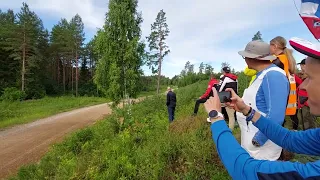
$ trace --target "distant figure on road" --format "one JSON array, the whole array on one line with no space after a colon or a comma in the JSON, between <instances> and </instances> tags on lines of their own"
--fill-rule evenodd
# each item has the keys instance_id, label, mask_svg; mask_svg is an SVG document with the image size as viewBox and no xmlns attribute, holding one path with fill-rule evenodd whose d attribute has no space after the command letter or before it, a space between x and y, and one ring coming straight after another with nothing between
<instances>
[{"instance_id":1,"label":"distant figure on road","mask_svg":"<svg viewBox=\"0 0 320 180\"><path fill-rule=\"evenodd\" d=\"M169 122L171 123L174 119L174 115L176 104L176 95L169 86L167 89L167 100L166 104L168 108Z\"/></svg>"}]
</instances>

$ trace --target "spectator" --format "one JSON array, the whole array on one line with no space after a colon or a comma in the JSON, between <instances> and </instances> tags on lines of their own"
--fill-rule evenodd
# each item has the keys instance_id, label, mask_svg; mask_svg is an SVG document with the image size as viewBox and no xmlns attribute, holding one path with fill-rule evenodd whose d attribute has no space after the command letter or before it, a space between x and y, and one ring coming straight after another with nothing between
<instances>
[{"instance_id":1,"label":"spectator","mask_svg":"<svg viewBox=\"0 0 320 180\"><path fill-rule=\"evenodd\" d=\"M295 80L294 75L296 72L296 62L292 54L292 50L291 50L286 47L287 43L286 39L280 36L277 36L270 41L270 50L271 54L277 56L277 59L272 62L284 70L289 81L290 85L290 89L288 97L288 101L286 111L286 115L296 115L297 105L296 84Z\"/></svg>"},{"instance_id":2,"label":"spectator","mask_svg":"<svg viewBox=\"0 0 320 180\"><path fill-rule=\"evenodd\" d=\"M197 115L200 104L201 103L205 103L210 96L212 96L212 87L214 87L214 85L219 83L214 77L212 73L210 76L210 81L209 81L207 89L205 93L200 97L199 98L196 102L195 104L193 116L196 116Z\"/></svg>"},{"instance_id":3,"label":"spectator","mask_svg":"<svg viewBox=\"0 0 320 180\"><path fill-rule=\"evenodd\" d=\"M169 121L170 123L174 120L174 116L176 104L176 95L169 86L167 89L168 93L167 94L167 100L166 104L168 108Z\"/></svg>"},{"instance_id":4,"label":"spectator","mask_svg":"<svg viewBox=\"0 0 320 180\"><path fill-rule=\"evenodd\" d=\"M228 67L223 67L222 69L222 73L223 73L220 78L220 82L219 85L215 86L219 93L220 92L225 91L226 88L232 88L237 94L238 90L238 83L237 76L231 73L230 72L230 68ZM229 127L232 131L234 129L235 121L235 113L234 109L226 107L225 107L227 114L229 118Z\"/></svg>"},{"instance_id":5,"label":"spectator","mask_svg":"<svg viewBox=\"0 0 320 180\"><path fill-rule=\"evenodd\" d=\"M298 108L301 109L301 114L300 114L302 125L303 130L311 129L312 128L316 128L316 123L315 125L316 117L310 113L310 108L308 104L308 94L306 90L305 89L301 89L299 86L302 82L306 80L307 76L307 75L305 72L305 59L304 59L299 63L301 70L301 78L299 83L299 80L296 80L298 87Z\"/></svg>"},{"instance_id":6,"label":"spectator","mask_svg":"<svg viewBox=\"0 0 320 180\"><path fill-rule=\"evenodd\" d=\"M240 51L239 54L243 56L249 68L257 71L256 78L250 86L245 90L242 98L246 104L252 106L252 108L261 113L266 118L279 124L282 124L285 116L285 111L287 102L287 98L289 90L289 83L284 71L272 63L271 60L273 60L277 57L270 55L270 49L268 44L259 40L257 41L252 41L248 43L244 51ZM277 145L270 140L251 123L247 123L246 118L241 113L237 113L237 118L241 133L241 146L248 151L251 156L256 159L273 160L278 160L280 156L282 148ZM279 117L283 117L282 121Z\"/></svg>"},{"instance_id":7,"label":"spectator","mask_svg":"<svg viewBox=\"0 0 320 180\"><path fill-rule=\"evenodd\" d=\"M221 160L232 178L242 180L248 179L252 180L257 179L320 179L320 161L310 162L305 164L297 162L286 162L259 160L254 159L242 148L234 137L232 133L228 128L223 118L219 113L221 107L217 93L213 88L214 97L210 98L205 104L205 107L211 118L211 125L212 137L216 146L217 151ZM271 121L262 115L252 107L248 106L243 99L239 97L230 89L232 93L232 102L227 104L228 106L232 107L237 111L246 115L246 121L252 123L270 139L278 145L290 151L302 154L320 156L320 146L319 142L320 136L320 128L303 131L290 131L280 125L275 121ZM318 58L308 57L306 61L306 71L309 77L303 83L299 88L304 89L308 92L309 98L308 100L311 114L320 115L320 96L319 92L320 88L320 56L313 56ZM275 117L281 121L282 117ZM300 51L304 53L308 52Z\"/></svg>"},{"instance_id":8,"label":"spectator","mask_svg":"<svg viewBox=\"0 0 320 180\"><path fill-rule=\"evenodd\" d=\"M251 79L249 83L249 87L255 79L256 77L256 72L257 74L256 70L252 69L249 69L247 66L245 70L244 69L244 74L247 76L251 77Z\"/></svg>"},{"instance_id":9,"label":"spectator","mask_svg":"<svg viewBox=\"0 0 320 180\"><path fill-rule=\"evenodd\" d=\"M297 108L296 113L295 115L290 115L290 118L292 122L292 129L294 130L298 130L299 124L298 112L299 112ZM298 87L302 82L301 78L298 75L294 74L294 76L297 88L296 87L297 102L298 104L298 91L299 91ZM284 127L284 124L283 125Z\"/></svg>"}]
</instances>

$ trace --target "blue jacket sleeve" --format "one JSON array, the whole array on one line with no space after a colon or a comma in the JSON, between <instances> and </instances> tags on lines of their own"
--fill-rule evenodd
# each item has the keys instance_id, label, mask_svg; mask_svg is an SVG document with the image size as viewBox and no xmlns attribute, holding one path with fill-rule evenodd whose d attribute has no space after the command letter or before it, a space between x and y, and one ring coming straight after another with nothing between
<instances>
[{"instance_id":1,"label":"blue jacket sleeve","mask_svg":"<svg viewBox=\"0 0 320 180\"><path fill-rule=\"evenodd\" d=\"M276 161L256 160L251 157L239 144L226 124L224 120L215 122L211 125L212 137L216 146L216 149L221 160L228 172L232 179L238 180L242 180L269 179L301 179L311 177L320 177L320 161L305 164L297 163ZM265 119L268 124L270 120ZM275 124L280 127L282 126Z\"/></svg>"},{"instance_id":2,"label":"blue jacket sleeve","mask_svg":"<svg viewBox=\"0 0 320 180\"><path fill-rule=\"evenodd\" d=\"M254 125L264 134L272 141L283 148L295 153L320 156L320 130L319 128L315 129L310 129L310 130L294 132L295 131L290 131L287 129L272 121L271 122L267 119L265 117L261 116L260 118Z\"/></svg>"},{"instance_id":3,"label":"blue jacket sleeve","mask_svg":"<svg viewBox=\"0 0 320 180\"><path fill-rule=\"evenodd\" d=\"M266 104L266 112L263 112L266 114L266 118L279 124L282 124L284 120L287 101L287 97L289 92L289 83L287 77L280 73L281 72L273 71L269 71L265 76L262 83L261 87L261 91L262 89ZM258 131L254 137L254 141L255 139L261 146L265 144L265 142L269 139L260 131Z\"/></svg>"}]
</instances>

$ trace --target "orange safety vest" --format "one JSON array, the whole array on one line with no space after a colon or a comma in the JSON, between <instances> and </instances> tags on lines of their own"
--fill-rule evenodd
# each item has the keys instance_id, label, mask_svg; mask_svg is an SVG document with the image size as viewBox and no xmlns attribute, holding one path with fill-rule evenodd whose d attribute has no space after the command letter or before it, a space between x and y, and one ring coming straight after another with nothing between
<instances>
[{"instance_id":1,"label":"orange safety vest","mask_svg":"<svg viewBox=\"0 0 320 180\"><path fill-rule=\"evenodd\" d=\"M289 63L287 58L285 54L281 54L277 56L281 62L282 62L284 66L284 70L288 78L290 85L290 91L289 95L288 100L286 111L286 115L295 115L297 110L297 101L296 88L296 84L294 76L289 73Z\"/></svg>"}]
</instances>

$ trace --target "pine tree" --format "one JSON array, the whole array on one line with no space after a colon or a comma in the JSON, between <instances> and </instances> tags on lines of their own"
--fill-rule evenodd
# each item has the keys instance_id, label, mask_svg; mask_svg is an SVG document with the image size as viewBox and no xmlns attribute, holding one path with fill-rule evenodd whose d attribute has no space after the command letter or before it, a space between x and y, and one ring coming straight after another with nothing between
<instances>
[{"instance_id":1,"label":"pine tree","mask_svg":"<svg viewBox=\"0 0 320 180\"><path fill-rule=\"evenodd\" d=\"M78 96L78 90L79 72L79 61L80 57L79 54L83 53L81 52L83 44L84 39L85 40L84 35L85 37L84 29L84 25L81 18L77 13L71 20L70 25L70 26L72 33L74 44L75 59L76 70L75 74L76 84L76 96Z\"/></svg>"},{"instance_id":2,"label":"pine tree","mask_svg":"<svg viewBox=\"0 0 320 180\"><path fill-rule=\"evenodd\" d=\"M204 69L205 67L204 68L204 64L205 63L201 62L199 68L199 74L203 74Z\"/></svg>"},{"instance_id":3,"label":"pine tree","mask_svg":"<svg viewBox=\"0 0 320 180\"><path fill-rule=\"evenodd\" d=\"M157 16L155 21L151 26L151 32L150 36L146 37L149 43L149 48L151 52L151 54L147 64L152 68L152 71L158 73L157 92L159 95L160 82L162 63L164 57L169 54L170 51L168 46L167 46L165 41L170 32L168 26L166 22L165 12L161 9ZM154 69L156 68L157 70Z\"/></svg>"},{"instance_id":4,"label":"pine tree","mask_svg":"<svg viewBox=\"0 0 320 180\"><path fill-rule=\"evenodd\" d=\"M254 36L252 39L252 41L257 40L259 40L263 41L262 36L262 35L259 30Z\"/></svg>"},{"instance_id":5,"label":"pine tree","mask_svg":"<svg viewBox=\"0 0 320 180\"><path fill-rule=\"evenodd\" d=\"M14 54L14 49L10 46L11 36L14 34L12 33L16 28L16 26L15 21L16 21L14 12L11 10L6 11L8 12L1 12L1 9L0 12L0 62L1 66L0 67L0 95L4 89L4 88L9 87L19 87L16 83L19 78L20 80L20 76L16 76L20 70L20 61L12 57L13 52Z\"/></svg>"},{"instance_id":6,"label":"pine tree","mask_svg":"<svg viewBox=\"0 0 320 180\"><path fill-rule=\"evenodd\" d=\"M35 13L31 11L26 3L24 3L20 11L17 15L17 20L16 25L12 30L10 35L10 39L6 45L6 49L12 51L11 55L15 60L19 60L21 63L21 78L20 82L21 86L21 90L27 93L29 98L36 98L44 96L45 93L38 76L37 71L39 63L43 61L42 57L42 52L38 50L39 46L39 41L43 40L44 31L43 25L41 20Z\"/></svg>"}]
</instances>

